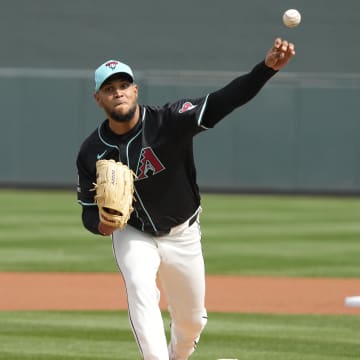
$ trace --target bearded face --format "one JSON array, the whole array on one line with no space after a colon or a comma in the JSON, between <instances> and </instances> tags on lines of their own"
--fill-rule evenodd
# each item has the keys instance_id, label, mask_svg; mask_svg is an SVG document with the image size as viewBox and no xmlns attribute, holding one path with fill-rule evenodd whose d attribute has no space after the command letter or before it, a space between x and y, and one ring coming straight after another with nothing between
<instances>
[{"instance_id":1,"label":"bearded face","mask_svg":"<svg viewBox=\"0 0 360 360\"><path fill-rule=\"evenodd\" d=\"M138 87L127 79L115 78L105 82L94 96L99 106L103 109L110 119L118 123L125 123L131 121L134 117L137 107Z\"/></svg>"},{"instance_id":2,"label":"bearded face","mask_svg":"<svg viewBox=\"0 0 360 360\"><path fill-rule=\"evenodd\" d=\"M110 110L107 112L110 118L116 122L120 123L124 123L128 122L133 119L134 116L136 111L137 104L136 103L131 107L129 108L127 112L122 111L124 112L116 111L117 110L110 111Z\"/></svg>"}]
</instances>

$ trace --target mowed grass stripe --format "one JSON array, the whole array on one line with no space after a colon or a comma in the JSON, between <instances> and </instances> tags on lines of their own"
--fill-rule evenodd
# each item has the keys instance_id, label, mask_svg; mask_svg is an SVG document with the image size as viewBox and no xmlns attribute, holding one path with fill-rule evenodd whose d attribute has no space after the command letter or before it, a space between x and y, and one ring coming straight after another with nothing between
<instances>
[{"instance_id":1,"label":"mowed grass stripe","mask_svg":"<svg viewBox=\"0 0 360 360\"><path fill-rule=\"evenodd\" d=\"M226 314L210 313L209 322L203 334L197 351L192 358L196 360L208 360L222 358L234 358L252 360L311 360L332 359L341 360L358 359L360 355L360 347L358 333L360 326L360 316L276 315L242 314ZM50 359L54 360L77 359L87 359L91 360L110 359L135 360L140 358L129 326L127 312L107 312L18 312L0 313L0 359L8 360L31 359ZM164 314L165 324L169 324L168 314ZM166 326L167 336L170 328Z\"/></svg>"},{"instance_id":2,"label":"mowed grass stripe","mask_svg":"<svg viewBox=\"0 0 360 360\"><path fill-rule=\"evenodd\" d=\"M360 198L236 195L202 194L203 211L201 217L203 240L203 246L208 274L226 274L337 277L360 277L360 247ZM77 204L75 192L66 191L0 190L0 201L10 205L0 209L0 271L45 271L116 272L110 239L93 235L86 231L81 224L81 207Z\"/></svg>"},{"instance_id":3,"label":"mowed grass stripe","mask_svg":"<svg viewBox=\"0 0 360 360\"><path fill-rule=\"evenodd\" d=\"M202 218L204 250L208 264L207 268L208 272L213 273L217 271L227 274L233 274L232 269L237 269L238 273L250 275L305 276L360 277L360 270L357 264L360 260L359 252L360 226L359 218L360 202L358 198L265 196L223 195L207 195L203 200L205 210Z\"/></svg>"}]
</instances>

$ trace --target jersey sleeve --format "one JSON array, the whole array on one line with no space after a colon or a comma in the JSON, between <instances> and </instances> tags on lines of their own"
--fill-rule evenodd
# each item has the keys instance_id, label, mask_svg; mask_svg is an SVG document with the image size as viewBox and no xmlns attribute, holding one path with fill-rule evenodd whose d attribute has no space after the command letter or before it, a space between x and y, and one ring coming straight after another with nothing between
<instances>
[{"instance_id":1,"label":"jersey sleeve","mask_svg":"<svg viewBox=\"0 0 360 360\"><path fill-rule=\"evenodd\" d=\"M258 64L248 73L238 77L222 88L209 94L207 101L207 105L202 117L202 125L208 128L214 127L217 123L234 110L239 107L245 104L255 97L269 79L278 72L266 66L263 60L262 62Z\"/></svg>"},{"instance_id":2,"label":"jersey sleeve","mask_svg":"<svg viewBox=\"0 0 360 360\"><path fill-rule=\"evenodd\" d=\"M96 170L92 170L87 168L86 163L86 156L83 155L87 152L80 150L76 163L78 175L77 194L78 203L82 206L82 222L85 228L91 232L95 234L100 234L98 228L99 220L100 222L97 204L95 202L95 191L91 190L94 189L94 184L96 180Z\"/></svg>"},{"instance_id":3,"label":"jersey sleeve","mask_svg":"<svg viewBox=\"0 0 360 360\"><path fill-rule=\"evenodd\" d=\"M77 195L78 201L81 205L86 206L96 206L95 199L94 200L95 195L95 191L92 190L96 181L96 171L95 167L93 170L87 168L83 152L80 151L76 162L78 178L77 191Z\"/></svg>"},{"instance_id":4,"label":"jersey sleeve","mask_svg":"<svg viewBox=\"0 0 360 360\"><path fill-rule=\"evenodd\" d=\"M173 128L175 130L179 133L188 133L192 135L207 129L202 122L204 113L206 108L208 96L194 99L188 98L182 99L170 104L166 104L164 107L164 116L167 121L170 121Z\"/></svg>"}]
</instances>

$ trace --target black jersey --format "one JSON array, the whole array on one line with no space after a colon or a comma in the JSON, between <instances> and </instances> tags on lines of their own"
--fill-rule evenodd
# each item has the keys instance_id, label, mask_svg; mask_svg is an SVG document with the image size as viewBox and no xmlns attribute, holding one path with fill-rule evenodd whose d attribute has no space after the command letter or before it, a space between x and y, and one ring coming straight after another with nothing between
<instances>
[{"instance_id":1,"label":"black jersey","mask_svg":"<svg viewBox=\"0 0 360 360\"><path fill-rule=\"evenodd\" d=\"M196 181L196 173L193 154L193 137L205 128L201 124L202 115L206 105L206 97L197 99L185 99L160 107L140 106L140 119L136 126L128 133L124 135L116 135L109 128L108 120L104 121L84 142L80 150L77 162L79 179L78 200L84 206L95 206L93 188L96 181L96 161L100 159L113 159L129 166L136 173L134 210L128 223L141 230L157 235L168 233L171 228L184 222L196 211L200 204L199 190Z\"/></svg>"},{"instance_id":2,"label":"black jersey","mask_svg":"<svg viewBox=\"0 0 360 360\"><path fill-rule=\"evenodd\" d=\"M159 236L168 233L171 228L184 222L199 209L200 199L193 154L193 137L204 129L212 127L229 113L253 98L270 77L277 73L261 62L250 72L235 79L225 87L206 96L196 99L183 99L162 107L140 106L140 118L136 126L129 132L123 135L116 135L110 130L108 120L104 121L83 143L78 154L77 163L79 181L78 186L78 201L83 206L83 220L85 227L94 233L98 233L97 227L99 220L94 199L95 194L92 190L96 181L96 161L100 159L113 159L129 166L136 173L134 210L128 222L137 229ZM84 216L91 213L91 216Z\"/></svg>"}]
</instances>

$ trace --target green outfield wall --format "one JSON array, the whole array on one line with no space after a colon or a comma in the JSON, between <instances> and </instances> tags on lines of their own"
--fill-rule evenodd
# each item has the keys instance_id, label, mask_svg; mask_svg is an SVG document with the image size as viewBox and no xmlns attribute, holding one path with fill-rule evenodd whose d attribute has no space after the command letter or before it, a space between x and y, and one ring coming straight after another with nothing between
<instances>
[{"instance_id":1,"label":"green outfield wall","mask_svg":"<svg viewBox=\"0 0 360 360\"><path fill-rule=\"evenodd\" d=\"M360 49L358 45L360 2L349 0L346 4L335 1L245 1L225 0L221 2L184 0L180 3L169 1L136 1L132 2L83 0L57 2L52 0L14 0L2 2L0 27L2 54L0 58L0 113L1 117L0 152L5 155L0 174L0 186L76 186L75 157L81 142L104 117L93 100L93 69L107 59L116 58L129 63L134 69L140 88L140 102L159 105L188 96L201 96L224 85L236 76L249 70L260 61L277 35L295 42L298 55L285 70L275 76L252 102L234 112L216 127L197 136L195 144L199 186L208 190L360 193L360 143L357 138L360 131L358 108L360 97L360 74L359 67ZM298 8L304 17L301 26L295 29L287 29L281 23L281 12L290 7Z\"/></svg>"}]
</instances>

